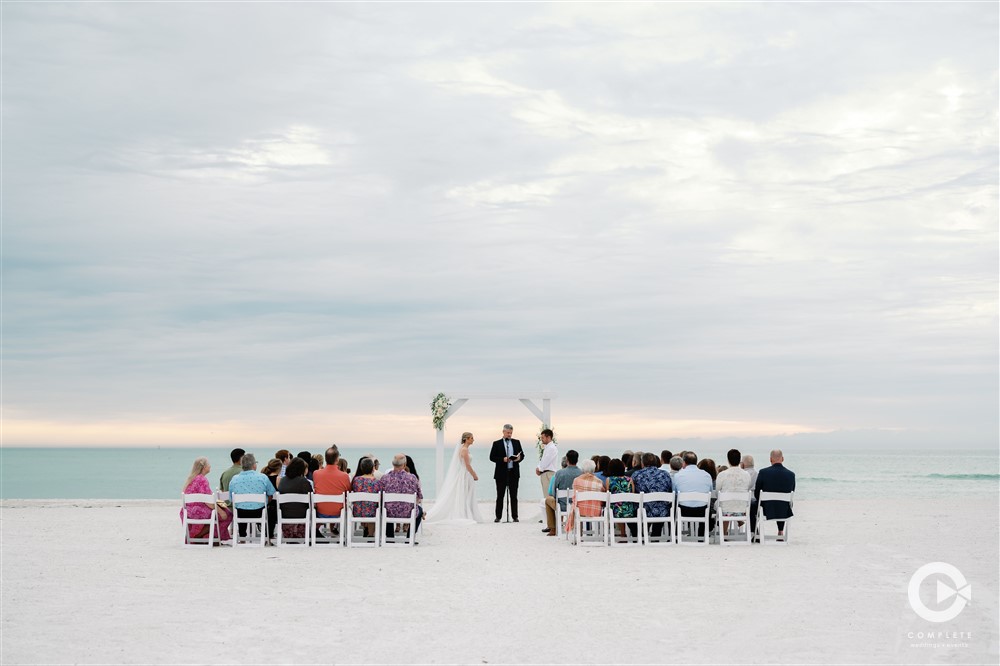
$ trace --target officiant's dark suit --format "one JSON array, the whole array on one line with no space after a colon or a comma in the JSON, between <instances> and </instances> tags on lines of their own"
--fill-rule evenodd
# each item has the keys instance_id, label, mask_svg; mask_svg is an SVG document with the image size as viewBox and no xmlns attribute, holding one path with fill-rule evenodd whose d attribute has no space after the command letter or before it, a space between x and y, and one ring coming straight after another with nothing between
<instances>
[{"instance_id":1,"label":"officiant's dark suit","mask_svg":"<svg viewBox=\"0 0 1000 666\"><path fill-rule=\"evenodd\" d=\"M518 509L517 494L519 479L519 464L523 457L523 450L519 440L512 438L512 429L509 425L504 427L503 432L504 437L493 442L490 454L490 460L495 463L495 470L494 477L497 489L497 495L495 517L495 522L499 522L502 516L505 490L509 489L511 506L511 516L514 522L518 522ZM509 458L518 457L517 461L504 462L505 457Z\"/></svg>"}]
</instances>

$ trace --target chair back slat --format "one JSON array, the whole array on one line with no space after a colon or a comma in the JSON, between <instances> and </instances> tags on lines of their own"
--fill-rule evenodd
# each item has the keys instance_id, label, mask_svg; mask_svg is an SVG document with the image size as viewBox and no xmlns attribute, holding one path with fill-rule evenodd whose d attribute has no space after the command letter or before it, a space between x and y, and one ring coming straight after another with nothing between
<instances>
[{"instance_id":1,"label":"chair back slat","mask_svg":"<svg viewBox=\"0 0 1000 666\"><path fill-rule=\"evenodd\" d=\"M275 496L278 504L294 503L310 504L310 494L304 493L277 493Z\"/></svg>"},{"instance_id":2,"label":"chair back slat","mask_svg":"<svg viewBox=\"0 0 1000 666\"><path fill-rule=\"evenodd\" d=\"M239 502L240 503L250 502L267 503L267 497L265 493L253 494L243 494L231 493L231 500L234 504Z\"/></svg>"}]
</instances>

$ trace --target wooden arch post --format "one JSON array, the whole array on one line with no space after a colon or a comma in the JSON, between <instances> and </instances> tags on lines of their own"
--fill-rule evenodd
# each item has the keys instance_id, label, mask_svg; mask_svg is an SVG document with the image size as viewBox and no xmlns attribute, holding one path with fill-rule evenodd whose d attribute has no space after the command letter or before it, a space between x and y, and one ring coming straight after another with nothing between
<instances>
[{"instance_id":1,"label":"wooden arch post","mask_svg":"<svg viewBox=\"0 0 1000 666\"><path fill-rule=\"evenodd\" d=\"M540 392L538 393L480 394L460 393L454 400L452 404L443 417L444 425L448 419L471 399L516 399L544 424L551 428L551 400L556 396L549 392ZM444 428L436 431L436 494L440 492L441 487L444 477ZM536 404L536 400L541 401L541 408Z\"/></svg>"}]
</instances>

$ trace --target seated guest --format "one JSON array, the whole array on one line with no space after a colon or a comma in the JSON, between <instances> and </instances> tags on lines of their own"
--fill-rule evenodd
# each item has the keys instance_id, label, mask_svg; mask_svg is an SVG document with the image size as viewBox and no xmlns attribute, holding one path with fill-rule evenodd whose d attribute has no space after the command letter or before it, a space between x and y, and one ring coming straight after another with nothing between
<instances>
[{"instance_id":1,"label":"seated guest","mask_svg":"<svg viewBox=\"0 0 1000 666\"><path fill-rule=\"evenodd\" d=\"M713 489L713 482L710 474L697 466L697 455L693 452L688 451L684 453L683 468L677 472L673 479L674 488L677 493L691 492L710 493ZM678 503L681 516L701 517L705 514L706 501L699 501L685 500ZM704 536L704 524L699 524L699 536ZM710 515L710 532L714 525L714 521Z\"/></svg>"},{"instance_id":2,"label":"seated guest","mask_svg":"<svg viewBox=\"0 0 1000 666\"><path fill-rule=\"evenodd\" d=\"M281 470L279 476L284 476L287 466L292 461L292 455L290 451L285 449L280 449L275 453L274 458L279 460L281 464Z\"/></svg>"},{"instance_id":3,"label":"seated guest","mask_svg":"<svg viewBox=\"0 0 1000 666\"><path fill-rule=\"evenodd\" d=\"M618 459L613 459L610 463L608 472L607 485L608 492L612 494L621 493L631 493L636 491L631 478L627 477L624 463ZM638 506L636 502L620 502L612 505L612 510L614 518L636 518ZM637 524L627 524L631 535L636 537L638 533ZM621 525L621 535L624 536L625 525Z\"/></svg>"},{"instance_id":4,"label":"seated guest","mask_svg":"<svg viewBox=\"0 0 1000 666\"><path fill-rule=\"evenodd\" d=\"M622 461L626 469L624 476L630 477L631 475L641 464L636 458L637 453L640 457L642 452L634 452L628 455L623 455Z\"/></svg>"},{"instance_id":5,"label":"seated guest","mask_svg":"<svg viewBox=\"0 0 1000 666\"><path fill-rule=\"evenodd\" d=\"M672 481L668 472L662 470L659 466L660 459L653 453L644 453L642 461L643 467L632 474L632 479L636 492L644 493L663 492L672 493L673 489ZM648 517L665 517L669 516L670 503L662 501L643 502L643 507ZM654 523L651 527L651 536L661 536L663 523Z\"/></svg>"},{"instance_id":6,"label":"seated guest","mask_svg":"<svg viewBox=\"0 0 1000 666\"><path fill-rule=\"evenodd\" d=\"M558 490L568 490L572 488L574 480L582 473L577 464L580 455L574 450L569 450L565 456L566 466L556 472L550 485L551 489L549 495L545 498L546 510L547 528L542 530L550 536L557 536L556 521L556 495ZM567 500L562 498L558 500L561 511L567 512Z\"/></svg>"},{"instance_id":7,"label":"seated guest","mask_svg":"<svg viewBox=\"0 0 1000 666\"><path fill-rule=\"evenodd\" d=\"M670 459L669 472L673 480L677 472L683 468L683 460L681 456L677 455L678 456L674 456Z\"/></svg>"},{"instance_id":8,"label":"seated guest","mask_svg":"<svg viewBox=\"0 0 1000 666\"><path fill-rule=\"evenodd\" d=\"M662 450L660 457L660 468L664 471L669 473L670 469L670 461L673 456L672 452L668 450Z\"/></svg>"},{"instance_id":9,"label":"seated guest","mask_svg":"<svg viewBox=\"0 0 1000 666\"><path fill-rule=\"evenodd\" d=\"M246 453L241 460L242 472L231 479L230 484L230 492L234 494L263 494L270 498L276 490L274 484L263 474L256 471L257 463L254 454ZM239 502L233 505L238 517L259 517L263 515L265 504L261 502ZM239 524L239 533L241 537L246 536L246 524ZM270 523L270 514L268 520L268 534L273 534L274 524Z\"/></svg>"},{"instance_id":10,"label":"seated guest","mask_svg":"<svg viewBox=\"0 0 1000 666\"><path fill-rule=\"evenodd\" d=\"M279 459L270 459L261 473L268 478L271 482L275 489L277 488L278 481L282 475L282 465ZM291 457L289 461L293 460Z\"/></svg>"},{"instance_id":11,"label":"seated guest","mask_svg":"<svg viewBox=\"0 0 1000 666\"><path fill-rule=\"evenodd\" d=\"M228 492L231 478L242 471L240 464L240 460L245 453L244 449L240 448L236 448L231 451L231 460L233 464L223 472L220 478L220 491ZM226 505L231 507L231 503L227 499Z\"/></svg>"},{"instance_id":12,"label":"seated guest","mask_svg":"<svg viewBox=\"0 0 1000 666\"><path fill-rule=\"evenodd\" d=\"M306 461L299 456L291 461L286 471L286 475L279 481L279 494L303 494L307 495L312 492L312 486L305 476L307 465ZM283 518L300 519L307 517L309 507L308 502L301 503L297 502L282 504L281 510ZM300 524L282 526L282 538L305 539L305 525Z\"/></svg>"},{"instance_id":13,"label":"seated guest","mask_svg":"<svg viewBox=\"0 0 1000 666\"><path fill-rule=\"evenodd\" d=\"M596 465L596 470L594 476L604 484L605 490L606 488L608 467L610 464L611 460L610 456L602 455Z\"/></svg>"},{"instance_id":14,"label":"seated guest","mask_svg":"<svg viewBox=\"0 0 1000 666\"><path fill-rule=\"evenodd\" d=\"M213 507L217 512L218 527L215 536L224 542L229 540L230 528L232 517L224 502L217 502L213 499L211 503L193 502L185 504L188 517L198 520L210 519ZM211 466L207 458L199 457L194 461L192 469L183 487L183 494L213 494L207 476L211 471ZM206 538L209 533L210 525L188 525L189 538ZM183 522L183 509L180 516Z\"/></svg>"},{"instance_id":15,"label":"seated guest","mask_svg":"<svg viewBox=\"0 0 1000 666\"><path fill-rule=\"evenodd\" d=\"M351 474L351 470L348 464L345 459L341 458L337 464L340 470L349 475Z\"/></svg>"},{"instance_id":16,"label":"seated guest","mask_svg":"<svg viewBox=\"0 0 1000 666\"><path fill-rule=\"evenodd\" d=\"M781 450L775 449L770 452L770 466L759 471L754 492L754 498L759 501L760 492L789 493L795 491L795 473L783 466L783 454ZM774 519L791 518L793 515L791 507L788 503L776 501L765 501L760 504L765 518L769 520ZM778 536L784 535L784 520L777 520ZM751 530L756 527L756 515L751 513Z\"/></svg>"},{"instance_id":17,"label":"seated guest","mask_svg":"<svg viewBox=\"0 0 1000 666\"><path fill-rule=\"evenodd\" d=\"M365 455L373 461L374 474L377 479L381 479L384 475L384 472L380 471L380 462L376 456L372 453Z\"/></svg>"},{"instance_id":18,"label":"seated guest","mask_svg":"<svg viewBox=\"0 0 1000 666\"><path fill-rule=\"evenodd\" d=\"M316 456L312 456L308 461L307 476L308 480L312 483L314 473L319 470L321 466L320 462L316 458Z\"/></svg>"},{"instance_id":19,"label":"seated guest","mask_svg":"<svg viewBox=\"0 0 1000 666\"><path fill-rule=\"evenodd\" d=\"M720 471L716 479L716 488L719 493L730 493L734 492L747 493L750 489L750 475L740 467L740 451L731 448L727 453L727 459L730 465L726 470ZM718 507L720 511L725 512L745 511L747 506L746 502L727 500L719 503ZM728 530L728 523L737 521L727 521L722 526L723 531Z\"/></svg>"},{"instance_id":20,"label":"seated guest","mask_svg":"<svg viewBox=\"0 0 1000 666\"><path fill-rule=\"evenodd\" d=\"M406 467L407 471L415 476L419 479L419 475L416 469L415 464L411 456L407 455L406 458Z\"/></svg>"},{"instance_id":21,"label":"seated guest","mask_svg":"<svg viewBox=\"0 0 1000 666\"><path fill-rule=\"evenodd\" d=\"M753 490L755 486L755 482L757 477L758 472L754 466L754 457L748 454L743 456L740 465L740 467L747 471L750 476L750 489Z\"/></svg>"},{"instance_id":22,"label":"seated guest","mask_svg":"<svg viewBox=\"0 0 1000 666\"><path fill-rule=\"evenodd\" d=\"M422 493L419 479L405 470L406 458L405 454L398 454L393 457L391 470L382 476L379 480L384 493L416 494L416 517L415 528L419 528L423 513L420 503L422 499ZM403 502L386 502L384 508L386 517L401 518L409 516L413 505ZM386 524L386 537L392 538L393 524Z\"/></svg>"},{"instance_id":23,"label":"seated guest","mask_svg":"<svg viewBox=\"0 0 1000 666\"><path fill-rule=\"evenodd\" d=\"M302 459L307 465L307 472L306 476L311 482L312 477L309 465L311 460L312 456L311 452L307 451L300 451L295 457Z\"/></svg>"},{"instance_id":24,"label":"seated guest","mask_svg":"<svg viewBox=\"0 0 1000 666\"><path fill-rule=\"evenodd\" d=\"M567 521L567 531L572 531L574 527L575 516L573 510L577 507L582 517L594 517L602 515L605 502L598 500L576 500L576 494L580 492L599 492L603 493L606 489L603 481L597 478L595 474L595 466L593 461L584 461L580 467L581 474L575 478L572 485L573 493L573 504L570 508L570 514Z\"/></svg>"},{"instance_id":25,"label":"seated guest","mask_svg":"<svg viewBox=\"0 0 1000 666\"><path fill-rule=\"evenodd\" d=\"M373 470L372 474L374 475L374 459L366 455L360 458L355 469L359 475L363 460L368 460L372 462Z\"/></svg>"},{"instance_id":26,"label":"seated guest","mask_svg":"<svg viewBox=\"0 0 1000 666\"><path fill-rule=\"evenodd\" d=\"M271 482L275 490L277 490L279 480L283 476L283 472L280 461L276 458L269 461L261 473L265 475ZM274 527L277 521L277 507L275 501L272 496L267 505L268 523L269 527L268 532L268 538L273 540L274 534ZM290 456L289 463L293 460Z\"/></svg>"},{"instance_id":27,"label":"seated guest","mask_svg":"<svg viewBox=\"0 0 1000 666\"><path fill-rule=\"evenodd\" d=\"M374 477L374 464L372 459L363 456L359 462L356 475L351 483L351 492L379 493L382 487L380 480ZM352 504L352 516L357 517L375 517L377 502L362 501ZM363 524L364 532L366 537L372 537L374 530L371 524Z\"/></svg>"},{"instance_id":28,"label":"seated guest","mask_svg":"<svg viewBox=\"0 0 1000 666\"><path fill-rule=\"evenodd\" d=\"M711 476L713 483L713 490L715 487L715 481L718 474L714 460L706 458L698 462L698 469L705 471Z\"/></svg>"},{"instance_id":29,"label":"seated guest","mask_svg":"<svg viewBox=\"0 0 1000 666\"><path fill-rule=\"evenodd\" d=\"M333 445L324 452L325 467L314 472L313 483L315 494L338 496L352 489L349 475L341 470L338 464L341 460L338 447ZM343 502L320 502L316 504L317 518L339 518L343 508ZM332 530L334 524L327 524L328 530ZM316 530L317 536L322 536L317 525Z\"/></svg>"}]
</instances>

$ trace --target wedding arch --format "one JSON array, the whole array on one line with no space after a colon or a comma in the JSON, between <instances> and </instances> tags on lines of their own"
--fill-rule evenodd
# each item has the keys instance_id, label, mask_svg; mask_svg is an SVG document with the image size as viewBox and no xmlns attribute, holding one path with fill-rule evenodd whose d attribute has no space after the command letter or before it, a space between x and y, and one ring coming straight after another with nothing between
<instances>
[{"instance_id":1,"label":"wedding arch","mask_svg":"<svg viewBox=\"0 0 1000 666\"><path fill-rule=\"evenodd\" d=\"M440 419L440 427L436 427L436 491L440 492L440 486L444 477L443 462L444 446L444 427L448 419L471 399L510 400L517 400L522 404L547 427L551 427L551 400L556 396L550 392L522 393L458 393ZM536 404L536 400L541 401L541 408Z\"/></svg>"}]
</instances>

